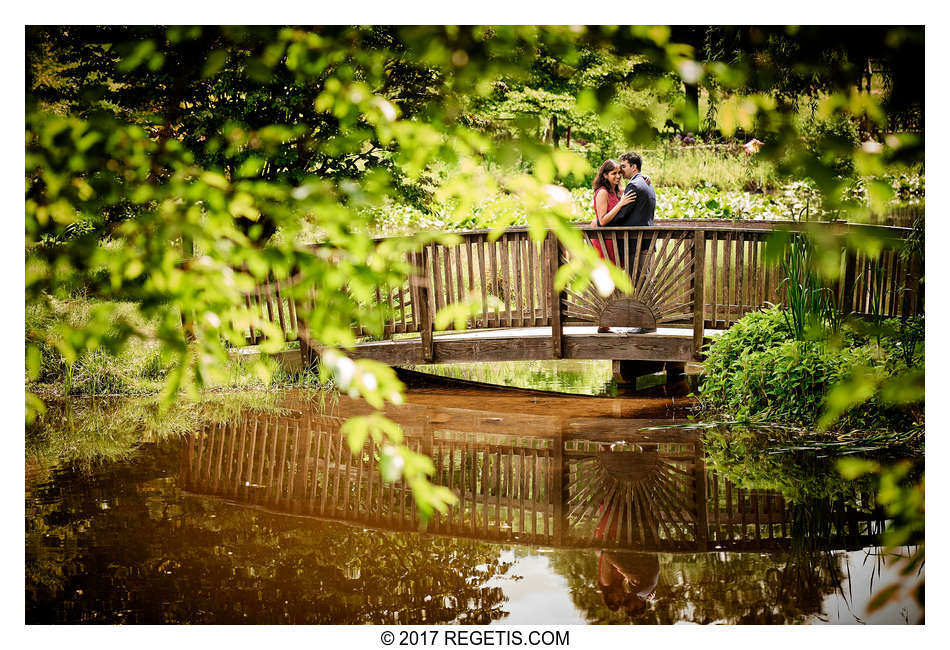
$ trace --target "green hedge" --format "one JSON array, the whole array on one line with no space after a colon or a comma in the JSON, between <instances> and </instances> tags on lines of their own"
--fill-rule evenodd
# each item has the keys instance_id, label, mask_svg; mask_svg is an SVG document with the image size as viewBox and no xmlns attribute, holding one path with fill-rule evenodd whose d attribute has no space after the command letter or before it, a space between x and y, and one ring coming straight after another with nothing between
<instances>
[{"instance_id":1,"label":"green hedge","mask_svg":"<svg viewBox=\"0 0 950 650\"><path fill-rule=\"evenodd\" d=\"M835 384L849 380L857 367L867 369L880 382L908 370L908 356L903 348L907 343L898 337L879 336L848 325L830 340L796 340L787 326L781 309L777 307L747 315L710 344L700 391L700 400L704 407L718 411L734 418L814 427L822 413L828 392ZM877 393L865 402L844 413L834 427L902 430L914 425L916 417L914 407L885 404ZM879 331L899 331L896 321L886 321L880 324ZM909 357L911 364L923 366L922 349Z\"/></svg>"}]
</instances>

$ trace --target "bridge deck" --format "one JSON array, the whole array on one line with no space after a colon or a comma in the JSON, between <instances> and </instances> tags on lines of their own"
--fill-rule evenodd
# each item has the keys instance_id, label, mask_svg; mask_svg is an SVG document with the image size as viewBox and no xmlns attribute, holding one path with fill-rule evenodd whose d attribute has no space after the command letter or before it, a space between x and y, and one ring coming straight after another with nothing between
<instances>
[{"instance_id":1,"label":"bridge deck","mask_svg":"<svg viewBox=\"0 0 950 650\"><path fill-rule=\"evenodd\" d=\"M563 353L561 358L666 361L689 361L693 359L693 331L682 328L658 328L655 333L624 334L621 327L610 333L598 334L596 326L565 326L563 330ZM496 361L552 359L551 327L530 327L481 330L441 334L433 337L433 363L487 362ZM422 341L417 337L412 338L359 343L350 355L354 358L370 358L392 365L423 363ZM718 334L719 330L706 330L706 336Z\"/></svg>"}]
</instances>

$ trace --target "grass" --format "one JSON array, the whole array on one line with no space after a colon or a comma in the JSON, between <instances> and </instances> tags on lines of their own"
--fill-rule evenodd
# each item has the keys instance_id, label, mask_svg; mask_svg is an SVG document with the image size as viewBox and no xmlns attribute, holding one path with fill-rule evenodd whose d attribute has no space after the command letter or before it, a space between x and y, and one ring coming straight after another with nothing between
<instances>
[{"instance_id":1,"label":"grass","mask_svg":"<svg viewBox=\"0 0 950 650\"><path fill-rule=\"evenodd\" d=\"M677 187L686 189L704 186L711 186L724 191L741 191L759 193L775 191L783 182L776 176L773 164L755 157L750 157L732 148L704 148L673 145L644 152L644 171L658 187Z\"/></svg>"},{"instance_id":2,"label":"grass","mask_svg":"<svg viewBox=\"0 0 950 650\"><path fill-rule=\"evenodd\" d=\"M41 357L38 377L33 381L26 381L27 389L46 397L71 396L149 395L161 392L173 362L163 354L157 342L133 337L122 347L113 351L100 347L82 352L72 365L66 361L55 346L55 334L58 324L66 324L72 328L83 328L97 307L103 305L103 301L76 296L65 300L52 301L50 307L42 305L27 305L25 323L27 340L35 340L52 332L54 336L39 345ZM219 390L282 387L286 386L316 388L320 386L317 374L305 371L288 372L271 358L234 358L229 360L223 381L206 388ZM111 303L118 317L132 324L136 329L147 331L156 326L141 317L134 303Z\"/></svg>"}]
</instances>

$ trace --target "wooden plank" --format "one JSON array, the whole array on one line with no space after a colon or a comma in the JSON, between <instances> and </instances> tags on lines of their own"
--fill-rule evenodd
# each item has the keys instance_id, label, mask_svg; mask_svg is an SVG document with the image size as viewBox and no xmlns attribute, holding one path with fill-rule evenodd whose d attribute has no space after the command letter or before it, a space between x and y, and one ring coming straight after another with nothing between
<instances>
[{"instance_id":1,"label":"wooden plank","mask_svg":"<svg viewBox=\"0 0 950 650\"><path fill-rule=\"evenodd\" d=\"M325 475L321 477L319 470L321 447L326 447L326 441L322 430L317 427L313 427L312 422L308 428L313 431L315 445L313 453L311 490L309 496L309 510L312 514L317 510L318 502L318 488L325 486Z\"/></svg>"},{"instance_id":2,"label":"wooden plank","mask_svg":"<svg viewBox=\"0 0 950 650\"><path fill-rule=\"evenodd\" d=\"M753 310L757 310L763 306L764 297L763 282L764 251L762 245L762 240L761 235L755 234L752 240L751 259L752 257L751 268L752 270L750 296L750 305Z\"/></svg>"},{"instance_id":3,"label":"wooden plank","mask_svg":"<svg viewBox=\"0 0 950 650\"><path fill-rule=\"evenodd\" d=\"M551 319L552 333L550 343L552 358L559 359L563 357L563 335L562 312L562 292L556 289L554 280L560 263L560 245L554 233L549 233L546 241L549 248L549 266L546 270L550 289Z\"/></svg>"},{"instance_id":4,"label":"wooden plank","mask_svg":"<svg viewBox=\"0 0 950 650\"><path fill-rule=\"evenodd\" d=\"M339 507L341 495L341 482L343 477L344 449L346 443L343 434L335 436L338 443L336 457L333 472L334 483L331 495L330 506L332 512L336 513Z\"/></svg>"},{"instance_id":5,"label":"wooden plank","mask_svg":"<svg viewBox=\"0 0 950 650\"><path fill-rule=\"evenodd\" d=\"M409 253L410 264L412 268L411 274L409 280L409 287L411 306L411 316L412 330L422 332L422 323L420 311L423 309L422 304L424 297L421 291L421 287L427 282L426 277L423 252L419 251L413 251Z\"/></svg>"},{"instance_id":6,"label":"wooden plank","mask_svg":"<svg viewBox=\"0 0 950 650\"><path fill-rule=\"evenodd\" d=\"M504 303L505 315L502 321L503 325L509 327L513 325L511 298L511 288L510 259L509 238L507 232L499 240L499 245L501 250L502 266L503 295Z\"/></svg>"},{"instance_id":7,"label":"wooden plank","mask_svg":"<svg viewBox=\"0 0 950 650\"><path fill-rule=\"evenodd\" d=\"M623 255L620 254L620 248L618 244L616 231L612 231L607 234L607 238L614 250L614 265L620 267L620 270L626 273L627 269L630 268L630 260L627 259L627 250L623 249ZM598 231L597 238L600 242L600 250L604 251L604 256L610 257L607 253L607 247L605 244L603 236Z\"/></svg>"},{"instance_id":8,"label":"wooden plank","mask_svg":"<svg viewBox=\"0 0 950 650\"><path fill-rule=\"evenodd\" d=\"M512 270L514 277L515 292L513 301L516 305L517 325L523 327L525 324L524 312L525 314L525 293L527 283L523 279L523 263L524 253L523 238L521 234L515 234L513 237L512 260Z\"/></svg>"},{"instance_id":9,"label":"wooden plank","mask_svg":"<svg viewBox=\"0 0 950 650\"><path fill-rule=\"evenodd\" d=\"M320 506L319 510L321 514L325 513L328 494L330 494L329 486L331 482L330 471L330 465L333 449L333 442L337 439L341 440L341 436L336 434L335 430L328 430L326 433L326 444L323 474L323 486L321 492Z\"/></svg>"},{"instance_id":10,"label":"wooden plank","mask_svg":"<svg viewBox=\"0 0 950 650\"><path fill-rule=\"evenodd\" d=\"M441 266L439 260L439 246L436 244L432 244L427 247L428 255L426 269L431 265L433 283L430 285L431 289L430 302L433 306L433 317L445 304L442 283L442 275Z\"/></svg>"},{"instance_id":11,"label":"wooden plank","mask_svg":"<svg viewBox=\"0 0 950 650\"><path fill-rule=\"evenodd\" d=\"M735 277L736 283L735 294L737 309L736 316L736 320L740 319L744 314L745 310L744 287L744 275L746 271L744 261L744 254L746 243L743 233L738 233L736 241L736 256Z\"/></svg>"},{"instance_id":12,"label":"wooden plank","mask_svg":"<svg viewBox=\"0 0 950 650\"><path fill-rule=\"evenodd\" d=\"M487 535L489 524L489 504L490 500L489 479L490 468L489 461L489 451L487 447L481 451L482 459L482 465L479 484L482 494L482 505L483 509L482 530L483 534Z\"/></svg>"},{"instance_id":13,"label":"wooden plank","mask_svg":"<svg viewBox=\"0 0 950 650\"><path fill-rule=\"evenodd\" d=\"M496 445L493 446L494 460L494 475L493 486L495 494L495 526L496 532L500 532L502 522L501 507L502 485L502 448Z\"/></svg>"},{"instance_id":14,"label":"wooden plank","mask_svg":"<svg viewBox=\"0 0 950 650\"><path fill-rule=\"evenodd\" d=\"M540 260L538 265L538 269L540 301L542 312L539 324L541 326L548 326L551 322L551 289L549 281L550 277L551 259L552 254L550 245L547 237L539 243L540 255Z\"/></svg>"},{"instance_id":15,"label":"wooden plank","mask_svg":"<svg viewBox=\"0 0 950 650\"><path fill-rule=\"evenodd\" d=\"M453 253L450 257L452 265L450 271L448 266L446 270L447 276L447 284L455 283L456 291L453 302L460 302L464 300L464 289L463 266L461 255L461 245L457 245L452 247L450 252Z\"/></svg>"},{"instance_id":16,"label":"wooden plank","mask_svg":"<svg viewBox=\"0 0 950 650\"><path fill-rule=\"evenodd\" d=\"M498 249L501 243L497 241L487 241L487 245L489 246L491 269L490 281L494 296L502 301L503 296L498 285L499 270L498 255ZM492 323L496 327L501 325L501 315L497 307L493 308Z\"/></svg>"},{"instance_id":17,"label":"wooden plank","mask_svg":"<svg viewBox=\"0 0 950 650\"><path fill-rule=\"evenodd\" d=\"M397 311L394 304L393 297L394 288L387 285L384 289L386 300L387 312L384 318L384 324L383 328L384 336L389 336L396 331L396 325Z\"/></svg>"},{"instance_id":18,"label":"wooden plank","mask_svg":"<svg viewBox=\"0 0 950 650\"><path fill-rule=\"evenodd\" d=\"M731 289L730 291L732 277L731 268L731 257L732 233L726 233L723 245L723 281L722 285L723 289L723 309L724 317L722 326L725 328L730 327L733 321L731 311Z\"/></svg>"},{"instance_id":19,"label":"wooden plank","mask_svg":"<svg viewBox=\"0 0 950 650\"><path fill-rule=\"evenodd\" d=\"M288 331L287 324L284 313L283 300L280 290L280 282L275 278L274 281L274 288L276 300L276 309L281 330L286 340Z\"/></svg>"},{"instance_id":20,"label":"wooden plank","mask_svg":"<svg viewBox=\"0 0 950 650\"><path fill-rule=\"evenodd\" d=\"M841 309L846 315L853 311L855 298L854 288L857 270L857 256L855 251L848 249L845 252L845 269L843 283L843 287Z\"/></svg>"},{"instance_id":21,"label":"wooden plank","mask_svg":"<svg viewBox=\"0 0 950 650\"><path fill-rule=\"evenodd\" d=\"M527 276L527 284L526 305L529 311L526 324L530 326L537 326L537 315L535 307L536 303L536 290L535 269L536 263L535 259L534 244L530 237L525 237L525 245Z\"/></svg>"},{"instance_id":22,"label":"wooden plank","mask_svg":"<svg viewBox=\"0 0 950 650\"><path fill-rule=\"evenodd\" d=\"M423 267L423 277L425 282L419 285L418 290L419 298L418 305L421 333L420 339L421 343L421 355L419 355L424 363L430 363L434 357L434 317L435 313L434 292L428 282L429 272L429 262L436 257L431 248L427 247L422 255ZM415 306L413 312L417 312Z\"/></svg>"},{"instance_id":23,"label":"wooden plank","mask_svg":"<svg viewBox=\"0 0 950 650\"><path fill-rule=\"evenodd\" d=\"M470 522L471 529L473 533L477 530L477 507L478 503L477 492L477 473L478 469L477 460L477 452L475 446L474 434L466 437L466 456L470 461L468 465L470 479L468 485L470 492L471 513Z\"/></svg>"},{"instance_id":24,"label":"wooden plank","mask_svg":"<svg viewBox=\"0 0 950 650\"><path fill-rule=\"evenodd\" d=\"M465 284L465 278L462 277L462 261L459 257L459 271L458 275L459 287L459 300L473 298L475 293L475 275L474 263L472 259L472 237L464 237L458 248L459 254L465 253L465 263L468 268L468 284Z\"/></svg>"},{"instance_id":25,"label":"wooden plank","mask_svg":"<svg viewBox=\"0 0 950 650\"><path fill-rule=\"evenodd\" d=\"M519 525L518 532L523 535L525 532L525 495L527 482L526 459L525 449L521 447L518 452L519 466L519 471L517 475L518 481L518 495Z\"/></svg>"},{"instance_id":26,"label":"wooden plank","mask_svg":"<svg viewBox=\"0 0 950 650\"><path fill-rule=\"evenodd\" d=\"M637 236L633 258L626 262L626 268L629 272L632 286L636 287L639 279L638 274L642 271L639 269L640 255L642 251L643 231L641 230L637 232Z\"/></svg>"},{"instance_id":27,"label":"wooden plank","mask_svg":"<svg viewBox=\"0 0 950 650\"><path fill-rule=\"evenodd\" d=\"M505 483L504 492L506 500L506 513L507 529L508 535L512 534L514 530L514 504L516 485L515 481L516 473L516 464L515 453L512 448L505 456Z\"/></svg>"},{"instance_id":28,"label":"wooden plank","mask_svg":"<svg viewBox=\"0 0 950 650\"><path fill-rule=\"evenodd\" d=\"M702 348L704 335L705 313L705 252L706 244L704 230L695 230L694 237L693 273L694 280L693 291L693 356L698 359L702 357Z\"/></svg>"},{"instance_id":29,"label":"wooden plank","mask_svg":"<svg viewBox=\"0 0 950 650\"><path fill-rule=\"evenodd\" d=\"M562 336L563 358L675 361L692 361L693 335L684 329L684 335L652 334L641 334L622 337L606 337L593 334L571 334ZM546 336L485 338L473 336L448 339L441 338L433 340L432 361L439 363L521 360L534 360L550 358L552 343ZM418 363L423 347L419 340L399 340L359 344L347 353L354 359L373 359L391 365L402 365Z\"/></svg>"},{"instance_id":30,"label":"wooden plank","mask_svg":"<svg viewBox=\"0 0 950 650\"><path fill-rule=\"evenodd\" d=\"M448 485L449 489L455 491L455 459L456 449L454 446L449 448ZM455 517L455 513L459 512L461 508L461 501L456 508L450 509L448 513L449 525L451 526Z\"/></svg>"},{"instance_id":31,"label":"wooden plank","mask_svg":"<svg viewBox=\"0 0 950 650\"><path fill-rule=\"evenodd\" d=\"M280 423L275 424L275 435L280 435L280 447L281 447L280 460L277 468L278 478L277 488L274 497L275 501L282 500L284 492L284 483L288 473L287 468L287 454L290 437L289 422L283 423L283 433L280 434Z\"/></svg>"},{"instance_id":32,"label":"wooden plank","mask_svg":"<svg viewBox=\"0 0 950 650\"><path fill-rule=\"evenodd\" d=\"M364 445L360 446L356 453L357 453L357 457L356 466L357 468L355 486L354 505L354 516L359 519L362 502L361 498L364 470L364 452L365 441Z\"/></svg>"},{"instance_id":33,"label":"wooden plank","mask_svg":"<svg viewBox=\"0 0 950 650\"><path fill-rule=\"evenodd\" d=\"M295 338L299 338L299 327L297 315L297 308L296 301L293 290L287 297L288 303L288 313L290 325L293 330L297 334Z\"/></svg>"},{"instance_id":34,"label":"wooden plank","mask_svg":"<svg viewBox=\"0 0 950 650\"><path fill-rule=\"evenodd\" d=\"M482 302L482 316L481 327L485 328L489 327L488 315L487 288L489 277L487 274L485 252L485 236L478 236L477 241L477 247L479 264L481 296Z\"/></svg>"},{"instance_id":35,"label":"wooden plank","mask_svg":"<svg viewBox=\"0 0 950 650\"><path fill-rule=\"evenodd\" d=\"M406 303L407 293L405 285L401 284L398 288L399 311L400 317L400 326L398 330L401 333L405 333L409 331L407 321L407 314Z\"/></svg>"},{"instance_id":36,"label":"wooden plank","mask_svg":"<svg viewBox=\"0 0 950 650\"><path fill-rule=\"evenodd\" d=\"M897 272L899 260L898 259L899 255L897 250L887 250L888 262L885 286L886 288L886 313L892 317L896 316L896 292L895 279Z\"/></svg>"},{"instance_id":37,"label":"wooden plank","mask_svg":"<svg viewBox=\"0 0 950 650\"><path fill-rule=\"evenodd\" d=\"M718 328L717 311L717 286L718 278L717 278L719 266L718 260L719 254L718 247L719 241L717 232L711 233L710 256L709 264L710 266L711 296L711 311L710 320L713 328Z\"/></svg>"},{"instance_id":38,"label":"wooden plank","mask_svg":"<svg viewBox=\"0 0 950 650\"><path fill-rule=\"evenodd\" d=\"M439 298L437 295L437 304L439 309L447 305L455 302L455 297L453 283L454 270L451 255L451 249L447 246L441 246L442 256L442 272L444 273L445 295L444 302L438 303ZM442 276L440 272L437 287L441 288Z\"/></svg>"}]
</instances>

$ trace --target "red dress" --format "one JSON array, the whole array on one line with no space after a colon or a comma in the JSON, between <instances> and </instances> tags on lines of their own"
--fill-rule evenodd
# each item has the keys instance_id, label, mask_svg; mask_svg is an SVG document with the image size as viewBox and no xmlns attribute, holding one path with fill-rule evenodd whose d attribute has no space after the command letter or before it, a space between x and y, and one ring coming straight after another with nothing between
<instances>
[{"instance_id":1,"label":"red dress","mask_svg":"<svg viewBox=\"0 0 950 650\"><path fill-rule=\"evenodd\" d=\"M593 246L597 251L601 259L609 259L612 263L616 264L616 256L615 258L613 243L605 240L606 254L606 258L600 242L592 232L591 237L591 242ZM596 216L596 197L598 193L602 191L607 192L607 212L614 208L620 200L615 192L608 191L606 188L601 187L594 193L594 207ZM599 228L600 226L599 216L595 219Z\"/></svg>"}]
</instances>

